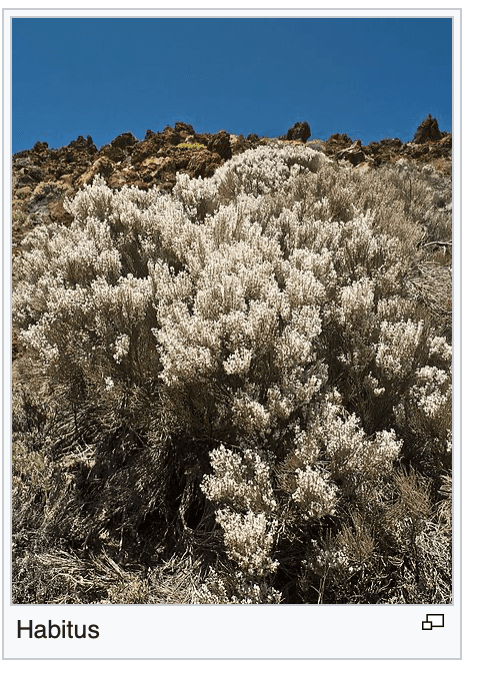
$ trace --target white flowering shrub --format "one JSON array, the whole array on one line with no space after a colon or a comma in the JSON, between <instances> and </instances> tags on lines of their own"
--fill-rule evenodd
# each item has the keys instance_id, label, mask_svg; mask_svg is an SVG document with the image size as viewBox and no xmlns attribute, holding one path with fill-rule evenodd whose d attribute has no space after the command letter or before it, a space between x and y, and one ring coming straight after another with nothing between
<instances>
[{"instance_id":1,"label":"white flowering shrub","mask_svg":"<svg viewBox=\"0 0 482 690\"><path fill-rule=\"evenodd\" d=\"M323 518L324 516L334 514L336 503L336 487L328 481L320 471L308 466L306 469L296 468L296 476L297 487L292 496L293 501L299 504L302 516L306 519L315 518Z\"/></svg>"},{"instance_id":2,"label":"white flowering shrub","mask_svg":"<svg viewBox=\"0 0 482 690\"><path fill-rule=\"evenodd\" d=\"M225 543L228 555L240 565L241 569L249 575L264 576L276 570L278 563L272 559L270 555L278 524L276 520L270 521L264 513L255 514L251 510L246 513L239 513L224 509L216 512L216 519L223 529Z\"/></svg>"},{"instance_id":3,"label":"white flowering shrub","mask_svg":"<svg viewBox=\"0 0 482 690\"><path fill-rule=\"evenodd\" d=\"M420 218L433 218L433 171L415 173L410 200L400 172L372 171L361 175L305 147L278 145L251 150L228 161L207 181L180 175L171 194L127 188L112 192L99 177L67 204L73 224L38 228L28 236L14 265L13 315L29 365L24 367L25 383L42 387L57 415L52 434L55 461L84 443L95 449L93 465L76 485L88 498L80 509L78 531L68 527L66 507L56 510L64 539L92 540L99 549L107 537L114 544L139 543L142 525L160 515L158 543L148 548L170 550L189 536L203 544L205 533L215 534L226 565L239 571L222 594L222 574L214 578L221 602L351 601L343 577L364 591L367 576L380 577L381 568L392 567L393 589L398 591L397 550L402 542L412 544L409 526L386 511L402 490L393 477L401 466L410 466L431 484L431 511L435 516L439 490L451 468L451 352L442 305L425 300L416 279L418 266L427 260L423 247L427 231ZM360 567L353 565L351 541L360 534L366 546ZM422 593L414 585L403 601L431 597L428 583ZM88 521L96 519L99 528L88 530Z\"/></svg>"},{"instance_id":4,"label":"white flowering shrub","mask_svg":"<svg viewBox=\"0 0 482 690\"><path fill-rule=\"evenodd\" d=\"M211 501L229 504L235 510L251 511L258 514L262 513L273 514L276 510L276 502L270 479L270 467L255 453L246 450L242 456L222 446L210 453L212 467L215 473L204 478L202 485L203 490Z\"/></svg>"},{"instance_id":5,"label":"white flowering shrub","mask_svg":"<svg viewBox=\"0 0 482 690\"><path fill-rule=\"evenodd\" d=\"M267 583L266 578L261 578L257 581L247 578L245 573L239 571L221 576L211 567L205 580L197 591L192 603L199 604L278 604L282 603L282 594Z\"/></svg>"},{"instance_id":6,"label":"white flowering shrub","mask_svg":"<svg viewBox=\"0 0 482 690\"><path fill-rule=\"evenodd\" d=\"M385 478L392 472L399 455L402 445L402 441L396 439L395 431L384 430L376 432L372 438L367 438L366 432L360 427L360 423L355 414L349 415L340 403L327 401L324 411L320 430L324 443L326 456L329 460L332 474L338 477L349 490L366 487L373 488L381 479ZM333 399L340 398L334 394Z\"/></svg>"}]
</instances>

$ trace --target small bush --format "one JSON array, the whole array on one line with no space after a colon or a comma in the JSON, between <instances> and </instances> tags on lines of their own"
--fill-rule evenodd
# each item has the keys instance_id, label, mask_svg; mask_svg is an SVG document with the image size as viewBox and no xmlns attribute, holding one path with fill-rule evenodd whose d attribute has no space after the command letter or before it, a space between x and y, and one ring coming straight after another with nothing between
<instances>
[{"instance_id":1,"label":"small bush","mask_svg":"<svg viewBox=\"0 0 482 690\"><path fill-rule=\"evenodd\" d=\"M450 601L450 544L447 503L441 509L440 492L447 490L451 467L451 354L444 298L426 300L417 280L419 267L428 264L426 219L445 238L449 226L438 227L432 190L434 173L411 168L411 194L398 170L388 169L361 175L305 147L268 144L232 158L206 181L179 174L171 196L129 188L112 192L99 177L66 205L74 220L70 227L52 225L34 230L24 241L24 252L16 259L13 313L28 363L29 385L45 391L45 402L56 411L49 427L48 476L41 530L47 551L69 543L74 555L87 548L92 556L104 552L117 562L146 563L149 567L192 550L206 581L185 603L446 603ZM128 602L147 601L153 584L117 586L95 596ZM431 266L443 282L445 266Z\"/></svg>"},{"instance_id":2,"label":"small bush","mask_svg":"<svg viewBox=\"0 0 482 690\"><path fill-rule=\"evenodd\" d=\"M187 142L182 142L177 145L177 148L192 150L192 149L197 150L206 148L204 144L199 143Z\"/></svg>"}]
</instances>

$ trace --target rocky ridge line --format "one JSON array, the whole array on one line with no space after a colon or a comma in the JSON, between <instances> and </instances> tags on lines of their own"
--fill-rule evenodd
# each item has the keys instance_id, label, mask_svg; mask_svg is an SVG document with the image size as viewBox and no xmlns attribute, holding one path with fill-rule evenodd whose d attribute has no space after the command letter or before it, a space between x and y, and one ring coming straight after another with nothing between
<instances>
[{"instance_id":1,"label":"rocky ridge line","mask_svg":"<svg viewBox=\"0 0 482 690\"><path fill-rule=\"evenodd\" d=\"M83 186L92 182L96 175L103 177L111 188L119 189L126 185L147 189L155 186L168 193L176 182L176 173L183 172L193 177L211 177L218 167L234 155L267 143L274 139L261 138L254 133L247 136L230 134L224 130L215 134L197 133L191 125L177 121L174 127L168 126L161 132L147 131L144 140L139 140L129 132L118 135L112 142L97 149L90 136L78 138L60 149L50 149L46 142L37 142L33 148L15 153L12 160L12 235L13 253L19 251L19 242L35 225L55 223L69 225L73 219L63 207L64 199L72 197ZM451 173L452 134L439 132L437 121L429 115L418 128L412 142L404 143L399 139L386 139L363 146L360 140L353 141L347 134L334 134L327 140L307 140L311 133L308 123L297 123L277 140L289 145L306 145L321 151L331 158L352 165L361 171L397 161L402 158L433 164L440 173L447 174Z\"/></svg>"}]
</instances>

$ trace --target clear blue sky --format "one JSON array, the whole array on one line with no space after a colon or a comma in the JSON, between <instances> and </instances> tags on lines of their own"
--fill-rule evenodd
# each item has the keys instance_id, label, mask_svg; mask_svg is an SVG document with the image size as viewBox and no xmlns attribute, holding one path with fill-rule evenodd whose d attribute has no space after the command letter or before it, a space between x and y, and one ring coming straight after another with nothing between
<instances>
[{"instance_id":1,"label":"clear blue sky","mask_svg":"<svg viewBox=\"0 0 482 690\"><path fill-rule=\"evenodd\" d=\"M147 130L159 131L179 120L193 125L197 132L257 133L261 136L280 136L297 120L309 121L313 138L325 139L335 132L344 132L366 144L389 136L411 141L418 125L429 113L438 119L441 131L452 131L452 28L451 19L349 19L275 19L205 18L193 19L40 18L12 20L12 152L30 148L38 141L47 141L51 148L60 148L81 135L90 134L98 148L126 130L142 140Z\"/></svg>"}]
</instances>

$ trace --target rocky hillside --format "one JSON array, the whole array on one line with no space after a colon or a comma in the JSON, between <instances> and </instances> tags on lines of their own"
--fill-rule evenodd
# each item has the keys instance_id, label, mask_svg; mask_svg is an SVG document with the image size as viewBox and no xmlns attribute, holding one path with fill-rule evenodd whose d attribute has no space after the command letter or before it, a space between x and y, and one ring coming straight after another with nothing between
<instances>
[{"instance_id":1,"label":"rocky hillside","mask_svg":"<svg viewBox=\"0 0 482 690\"><path fill-rule=\"evenodd\" d=\"M452 273L451 269L452 217L451 140L429 116L408 143L390 139L364 146L343 134L313 141L308 123L300 122L273 142L253 135L199 134L182 122L139 140L126 132L98 151L89 137L53 152L44 143L14 156L14 242L33 229L14 249L12 308L12 601L17 604L448 604L452 602Z\"/></svg>"},{"instance_id":2,"label":"rocky hillside","mask_svg":"<svg viewBox=\"0 0 482 690\"><path fill-rule=\"evenodd\" d=\"M129 132L118 135L112 142L97 149L90 136L78 138L60 149L50 149L47 142L37 142L32 149L18 152L13 156L12 171L12 240L14 253L19 251L19 243L28 231L40 224L58 223L69 225L72 219L63 207L64 198L72 197L82 186L90 183L96 175L102 176L111 188L118 189L126 185L146 189L155 186L169 193L175 183L177 172L187 173L192 177L209 177L223 163L237 153L266 144L269 140L252 133L246 137L222 131L215 134L196 133L191 125L177 121L174 127L168 126L161 132L148 131L141 142ZM411 142L404 143L399 139L386 139L363 146L360 140L353 141L347 134L334 134L326 141L310 140L311 132L307 122L297 123L280 138L290 144L306 145L322 151L331 158L346 162L362 170L395 162L402 158L432 163L439 172L449 175L451 171L452 135L439 131L437 120L429 115L418 128Z\"/></svg>"}]
</instances>

